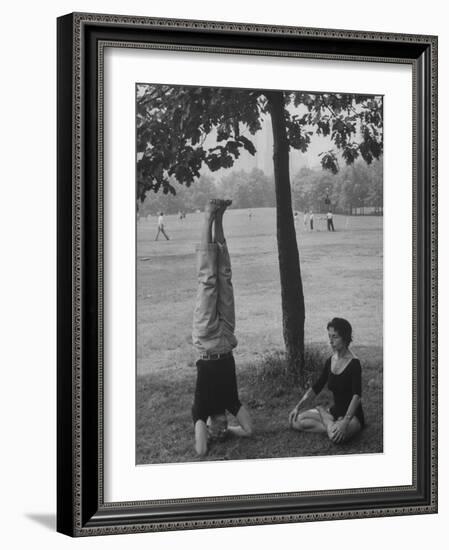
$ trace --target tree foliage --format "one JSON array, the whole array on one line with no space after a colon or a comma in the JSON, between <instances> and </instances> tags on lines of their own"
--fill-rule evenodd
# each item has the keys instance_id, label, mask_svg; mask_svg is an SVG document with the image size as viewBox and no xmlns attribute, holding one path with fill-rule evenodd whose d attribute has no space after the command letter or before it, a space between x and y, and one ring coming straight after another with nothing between
<instances>
[{"instance_id":1,"label":"tree foliage","mask_svg":"<svg viewBox=\"0 0 449 550\"><path fill-rule=\"evenodd\" d=\"M205 166L212 172L232 166L243 150L253 155L257 152L251 137L261 129L263 117L269 116L269 94L263 90L244 90L225 88L146 85L137 86L137 196L142 202L148 191L176 194L175 181L188 187L201 176L200 169ZM284 117L289 148L306 152L314 134L330 137L335 147L321 153L321 167L335 174L339 169L339 156L349 165L361 156L368 164L381 156L383 147L382 126L382 98L355 94L310 93L285 91L283 95L285 108ZM213 133L217 139L212 145L207 138Z\"/></svg>"},{"instance_id":2,"label":"tree foliage","mask_svg":"<svg viewBox=\"0 0 449 550\"><path fill-rule=\"evenodd\" d=\"M223 89L143 85L138 88L137 103L137 149L138 153L137 172L137 196L142 200L148 190L175 193L175 189L170 180L173 176L178 182L190 186L196 178L200 178L200 169L204 164L213 172L221 168L229 168L240 155L240 150L244 149L254 156L256 151L253 143L245 136L241 134L240 129L243 125L252 135L261 128L257 92ZM217 143L213 148L205 145L206 137L215 129Z\"/></svg>"}]
</instances>

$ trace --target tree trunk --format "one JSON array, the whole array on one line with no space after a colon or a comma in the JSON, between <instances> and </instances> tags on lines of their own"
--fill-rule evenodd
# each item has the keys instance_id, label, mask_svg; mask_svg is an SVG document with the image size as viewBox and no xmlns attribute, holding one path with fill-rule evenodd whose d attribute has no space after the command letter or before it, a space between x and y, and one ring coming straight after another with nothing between
<instances>
[{"instance_id":1,"label":"tree trunk","mask_svg":"<svg viewBox=\"0 0 449 550\"><path fill-rule=\"evenodd\" d=\"M284 99L282 91L271 91L266 93L269 104L273 131L273 152L276 205L277 235L283 322L283 335L286 349L288 364L290 371L299 376L300 383L303 384L304 346L304 330L305 314L304 299L296 234L293 216L289 170L289 147L286 130L284 110Z\"/></svg>"}]
</instances>

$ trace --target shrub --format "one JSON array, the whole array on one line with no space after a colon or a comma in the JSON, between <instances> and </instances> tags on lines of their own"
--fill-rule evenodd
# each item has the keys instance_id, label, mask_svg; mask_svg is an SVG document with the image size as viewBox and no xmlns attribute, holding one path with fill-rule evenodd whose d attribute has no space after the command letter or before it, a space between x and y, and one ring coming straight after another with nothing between
<instances>
[{"instance_id":1,"label":"shrub","mask_svg":"<svg viewBox=\"0 0 449 550\"><path fill-rule=\"evenodd\" d=\"M293 389L297 389L299 381L298 375L289 371L285 352L280 350L272 350L274 351L265 352L248 370L254 378L254 383L272 393L280 395ZM308 345L305 350L304 379L306 388L310 385L322 368L326 358L326 346L312 345Z\"/></svg>"}]
</instances>

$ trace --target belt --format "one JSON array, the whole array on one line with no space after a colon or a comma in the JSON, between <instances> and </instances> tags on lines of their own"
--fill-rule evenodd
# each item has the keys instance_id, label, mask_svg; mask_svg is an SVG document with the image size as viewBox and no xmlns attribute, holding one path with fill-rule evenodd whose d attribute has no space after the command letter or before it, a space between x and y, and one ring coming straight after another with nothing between
<instances>
[{"instance_id":1,"label":"belt","mask_svg":"<svg viewBox=\"0 0 449 550\"><path fill-rule=\"evenodd\" d=\"M232 352L230 351L231 352L219 353L210 354L208 353L200 354L199 359L202 360L208 361L209 360L216 360L232 356Z\"/></svg>"}]
</instances>

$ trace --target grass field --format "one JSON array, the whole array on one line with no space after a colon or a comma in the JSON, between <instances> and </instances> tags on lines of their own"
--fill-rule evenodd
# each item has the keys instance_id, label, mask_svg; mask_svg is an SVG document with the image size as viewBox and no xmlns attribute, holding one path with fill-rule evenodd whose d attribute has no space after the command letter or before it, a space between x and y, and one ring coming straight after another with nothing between
<instances>
[{"instance_id":1,"label":"grass field","mask_svg":"<svg viewBox=\"0 0 449 550\"><path fill-rule=\"evenodd\" d=\"M232 439L211 448L206 460L254 458L373 452L382 452L382 285L382 218L372 216L360 217L334 216L335 232L327 232L324 220L315 220L316 232L304 231L301 215L297 230L306 308L306 346L309 351L308 371L311 379L328 354L326 324L334 316L346 317L354 328L353 350L363 363L363 403L368 426L357 439L343 446L335 446L324 437L293 432L288 429L287 415L298 399L298 393L284 373L281 306L274 209L253 209L251 220L246 210L229 210L225 217L225 230L232 260L237 322L236 333L239 343L235 353L240 396L254 418L256 433L250 440ZM193 448L193 428L190 413L196 376L195 359L191 344L192 313L195 301L196 283L194 247L200 232L202 214L197 213L180 220L175 216L165 216L166 230L171 240L154 241L157 229L157 218L140 219L137 230L137 397L136 463L182 462L197 460ZM322 391L320 402L330 402L330 396Z\"/></svg>"}]
</instances>

